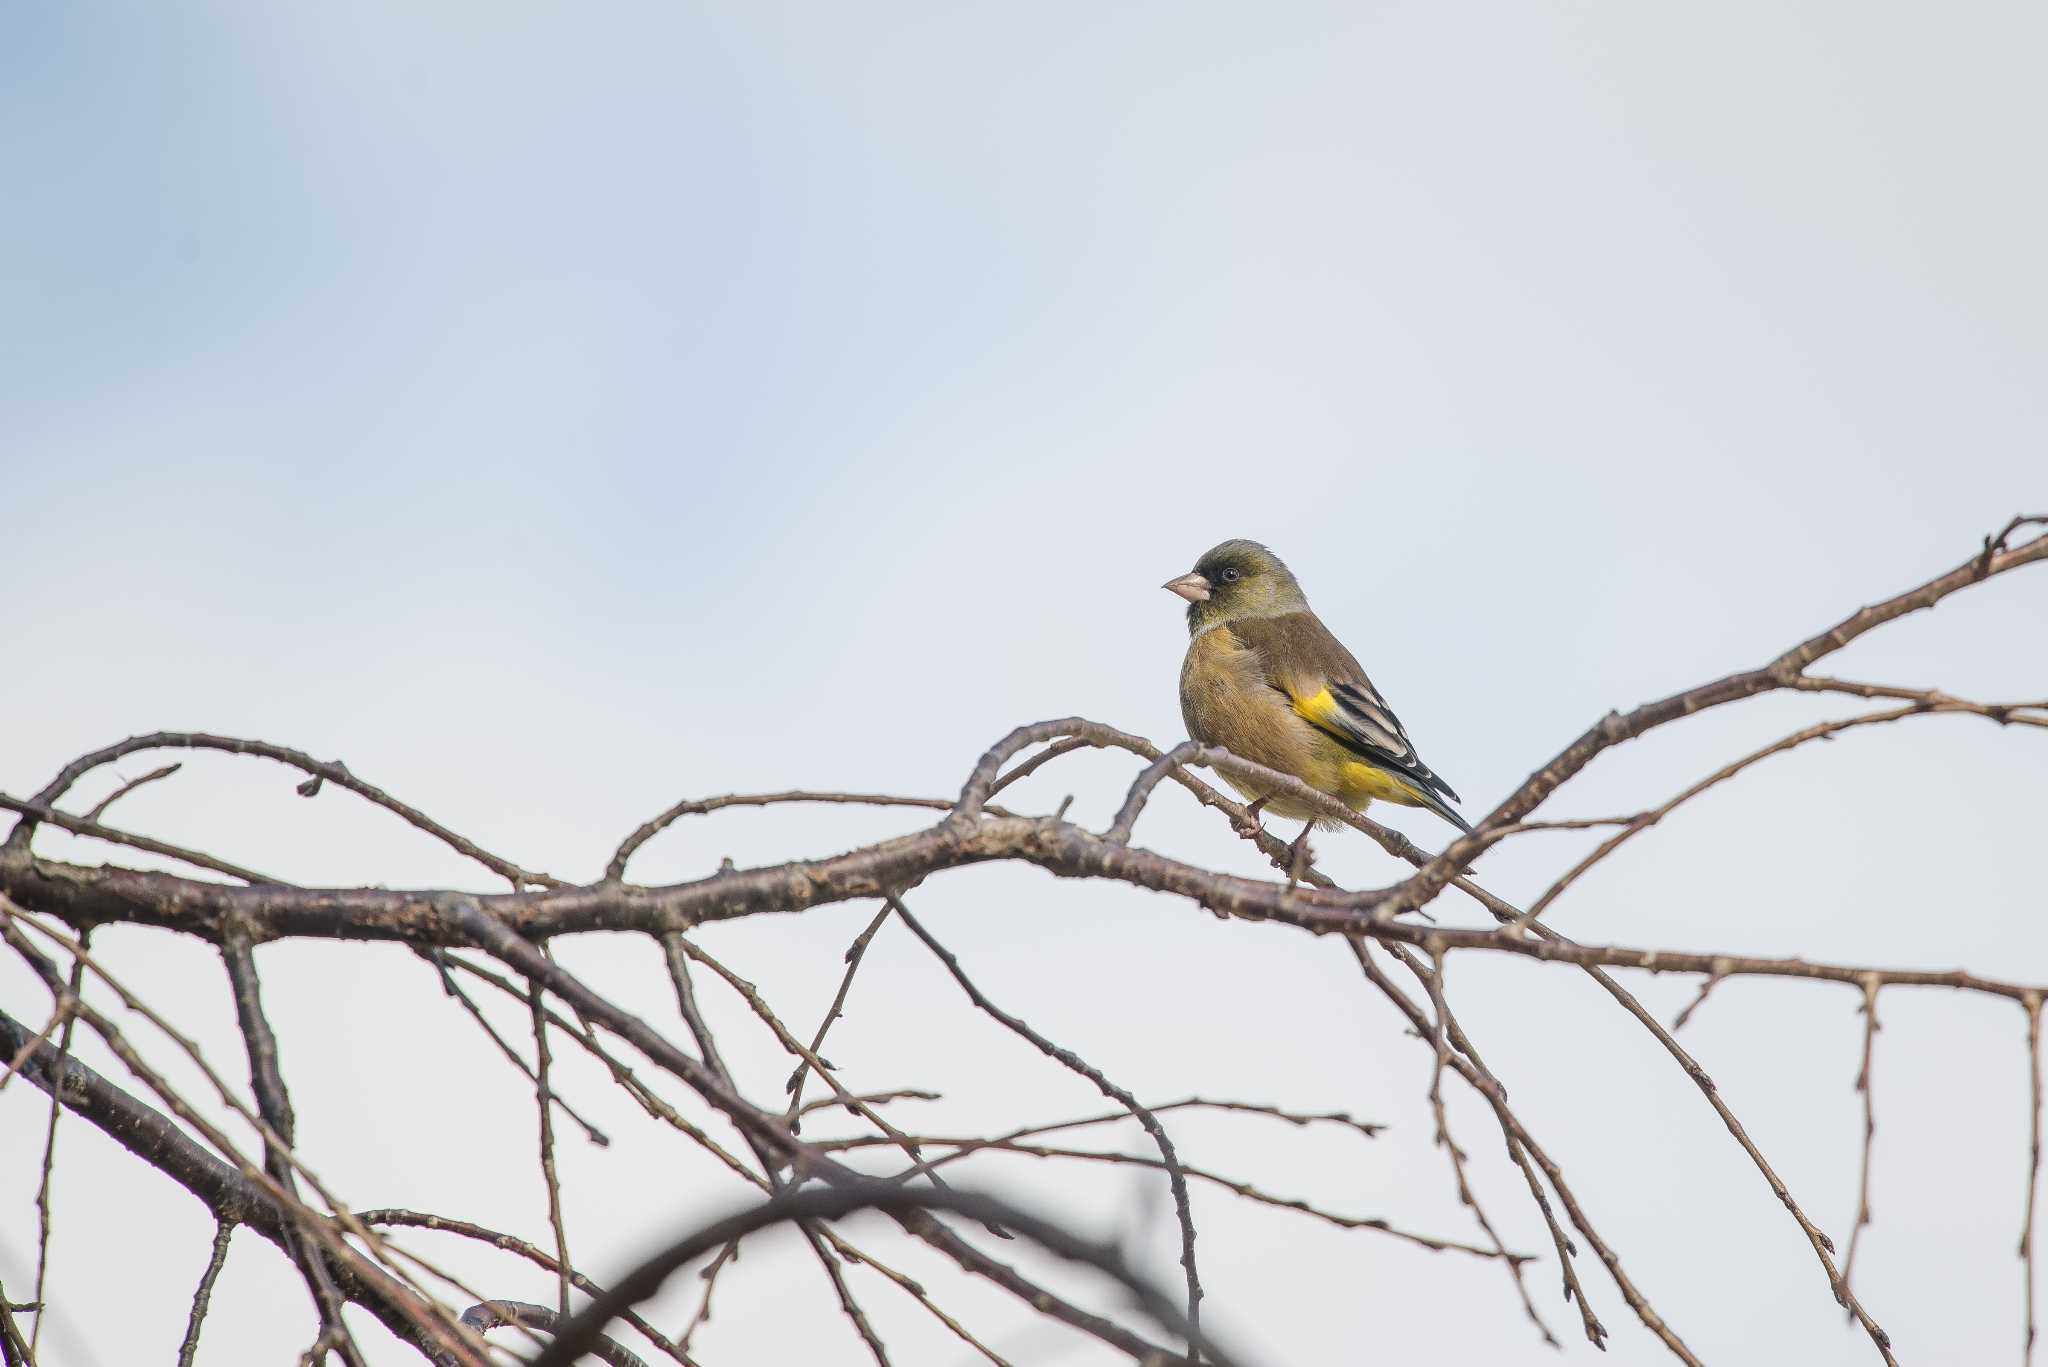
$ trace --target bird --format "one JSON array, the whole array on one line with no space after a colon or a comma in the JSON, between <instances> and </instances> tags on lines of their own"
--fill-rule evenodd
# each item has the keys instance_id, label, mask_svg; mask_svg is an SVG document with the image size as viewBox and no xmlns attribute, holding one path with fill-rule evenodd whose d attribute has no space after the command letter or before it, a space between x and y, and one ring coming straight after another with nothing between
<instances>
[{"instance_id":1,"label":"bird","mask_svg":"<svg viewBox=\"0 0 2048 1367\"><path fill-rule=\"evenodd\" d=\"M1450 804L1459 801L1457 793L1420 759L1402 724L1354 657L1313 612L1296 577L1272 550L1255 541L1232 538L1206 552L1191 571L1162 585L1185 601L1190 639L1180 674L1180 703L1190 738L1295 777L1358 812L1375 799L1429 810L1468 834L1473 828ZM1261 812L1306 823L1290 849L1297 871L1311 858L1306 841L1312 829L1340 824L1320 809L1224 764L1218 773L1250 802L1245 817L1255 827Z\"/></svg>"}]
</instances>

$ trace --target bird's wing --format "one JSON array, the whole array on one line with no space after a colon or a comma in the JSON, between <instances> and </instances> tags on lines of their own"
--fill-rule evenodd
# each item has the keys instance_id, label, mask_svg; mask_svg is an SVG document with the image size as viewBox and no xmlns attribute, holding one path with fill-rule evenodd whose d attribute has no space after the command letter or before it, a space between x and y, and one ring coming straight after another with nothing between
<instances>
[{"instance_id":1,"label":"bird's wing","mask_svg":"<svg viewBox=\"0 0 2048 1367\"><path fill-rule=\"evenodd\" d=\"M1232 622L1232 633L1260 655L1268 683L1288 698L1297 714L1369 763L1411 781L1425 793L1438 793L1454 802L1460 800L1454 790L1421 761L1402 724L1348 650L1310 612Z\"/></svg>"}]
</instances>

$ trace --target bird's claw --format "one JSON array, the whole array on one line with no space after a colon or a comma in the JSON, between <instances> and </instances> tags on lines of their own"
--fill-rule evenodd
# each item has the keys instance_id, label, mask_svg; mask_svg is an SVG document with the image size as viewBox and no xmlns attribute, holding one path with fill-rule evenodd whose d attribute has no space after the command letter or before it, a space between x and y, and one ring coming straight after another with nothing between
<instances>
[{"instance_id":1,"label":"bird's claw","mask_svg":"<svg viewBox=\"0 0 2048 1367\"><path fill-rule=\"evenodd\" d=\"M1253 801L1243 808L1241 815L1233 823L1234 829L1244 838L1256 841L1264 832L1260 816L1267 799L1260 798Z\"/></svg>"}]
</instances>

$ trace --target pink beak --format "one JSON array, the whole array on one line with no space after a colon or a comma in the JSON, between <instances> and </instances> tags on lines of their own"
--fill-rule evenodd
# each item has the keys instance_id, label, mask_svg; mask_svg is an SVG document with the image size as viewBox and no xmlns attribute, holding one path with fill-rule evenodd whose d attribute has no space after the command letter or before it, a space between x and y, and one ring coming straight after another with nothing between
<instances>
[{"instance_id":1,"label":"pink beak","mask_svg":"<svg viewBox=\"0 0 2048 1367\"><path fill-rule=\"evenodd\" d=\"M1211 595L1211 585L1200 573L1191 572L1165 583L1162 587L1192 603L1197 603L1208 600Z\"/></svg>"}]
</instances>

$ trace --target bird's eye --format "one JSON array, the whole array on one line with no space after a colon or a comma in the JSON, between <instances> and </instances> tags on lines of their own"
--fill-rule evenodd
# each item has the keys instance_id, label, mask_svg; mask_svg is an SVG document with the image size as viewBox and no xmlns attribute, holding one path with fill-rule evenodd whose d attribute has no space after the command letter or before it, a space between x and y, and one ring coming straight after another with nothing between
<instances>
[{"instance_id":1,"label":"bird's eye","mask_svg":"<svg viewBox=\"0 0 2048 1367\"><path fill-rule=\"evenodd\" d=\"M1232 566L1223 568L1219 576L1220 580L1225 583L1235 583L1242 575L1238 568Z\"/></svg>"}]
</instances>

